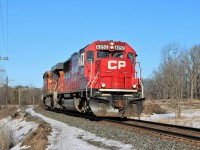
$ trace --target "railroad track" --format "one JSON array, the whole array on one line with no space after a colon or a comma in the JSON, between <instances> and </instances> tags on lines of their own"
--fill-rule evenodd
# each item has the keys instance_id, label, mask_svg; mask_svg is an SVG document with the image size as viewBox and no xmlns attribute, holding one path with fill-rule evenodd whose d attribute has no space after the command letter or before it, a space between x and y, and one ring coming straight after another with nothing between
<instances>
[{"instance_id":1,"label":"railroad track","mask_svg":"<svg viewBox=\"0 0 200 150\"><path fill-rule=\"evenodd\" d=\"M97 121L97 123L106 124L107 124L120 128L125 129L142 134L145 134L156 137L163 138L183 143L200 147L200 130L199 128L195 128L183 126L168 124L161 123L148 121L132 119L114 118L101 118L93 116L91 116L79 113L56 110L48 110L57 113L61 113L72 116L77 117L88 119L92 121Z\"/></svg>"},{"instance_id":2,"label":"railroad track","mask_svg":"<svg viewBox=\"0 0 200 150\"><path fill-rule=\"evenodd\" d=\"M200 146L200 130L199 128L195 128L177 125L167 124L155 122L141 120L131 119L127 121L124 121L120 120L121 121L110 119L105 119L102 121L105 121L110 122L128 129L131 130L141 133L148 134L152 136L169 139L187 144L198 146Z\"/></svg>"}]
</instances>

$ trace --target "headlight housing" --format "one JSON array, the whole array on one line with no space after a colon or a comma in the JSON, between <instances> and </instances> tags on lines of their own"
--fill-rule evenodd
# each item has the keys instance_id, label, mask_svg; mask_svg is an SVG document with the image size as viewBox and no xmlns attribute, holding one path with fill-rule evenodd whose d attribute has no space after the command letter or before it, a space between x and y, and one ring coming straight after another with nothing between
<instances>
[{"instance_id":1,"label":"headlight housing","mask_svg":"<svg viewBox=\"0 0 200 150\"><path fill-rule=\"evenodd\" d=\"M135 85L137 84L134 84L132 86L134 90L137 86Z\"/></svg>"},{"instance_id":2,"label":"headlight housing","mask_svg":"<svg viewBox=\"0 0 200 150\"><path fill-rule=\"evenodd\" d=\"M104 88L106 87L106 84L105 83L101 83L101 87Z\"/></svg>"}]
</instances>

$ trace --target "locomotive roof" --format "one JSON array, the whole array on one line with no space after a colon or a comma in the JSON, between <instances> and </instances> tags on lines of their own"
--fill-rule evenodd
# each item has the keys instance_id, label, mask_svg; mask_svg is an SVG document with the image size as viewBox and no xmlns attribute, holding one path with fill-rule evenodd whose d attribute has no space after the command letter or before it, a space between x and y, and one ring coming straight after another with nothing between
<instances>
[{"instance_id":1,"label":"locomotive roof","mask_svg":"<svg viewBox=\"0 0 200 150\"><path fill-rule=\"evenodd\" d=\"M78 52L74 52L71 56L72 57L77 54L78 54Z\"/></svg>"},{"instance_id":2,"label":"locomotive roof","mask_svg":"<svg viewBox=\"0 0 200 150\"><path fill-rule=\"evenodd\" d=\"M62 62L60 63L58 63L51 68L51 71L56 71L63 70L64 67L63 66L64 63Z\"/></svg>"},{"instance_id":3,"label":"locomotive roof","mask_svg":"<svg viewBox=\"0 0 200 150\"><path fill-rule=\"evenodd\" d=\"M90 44L87 45L79 50L80 53L84 52L85 50Z\"/></svg>"}]
</instances>

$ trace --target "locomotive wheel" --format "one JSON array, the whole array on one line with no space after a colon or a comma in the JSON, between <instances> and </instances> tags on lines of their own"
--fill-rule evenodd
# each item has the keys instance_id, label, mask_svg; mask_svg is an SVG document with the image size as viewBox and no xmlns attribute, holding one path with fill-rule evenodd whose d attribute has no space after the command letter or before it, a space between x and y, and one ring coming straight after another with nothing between
<instances>
[{"instance_id":1,"label":"locomotive wheel","mask_svg":"<svg viewBox=\"0 0 200 150\"><path fill-rule=\"evenodd\" d=\"M54 102L52 97L51 99L51 109L54 109L55 107Z\"/></svg>"}]
</instances>

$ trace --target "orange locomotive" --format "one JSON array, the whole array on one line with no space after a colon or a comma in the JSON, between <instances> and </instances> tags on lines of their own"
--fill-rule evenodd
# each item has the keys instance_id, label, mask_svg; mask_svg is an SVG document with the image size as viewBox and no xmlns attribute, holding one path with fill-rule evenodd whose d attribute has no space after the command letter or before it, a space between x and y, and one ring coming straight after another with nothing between
<instances>
[{"instance_id":1,"label":"orange locomotive","mask_svg":"<svg viewBox=\"0 0 200 150\"><path fill-rule=\"evenodd\" d=\"M44 90L43 98L44 104L48 107L76 111L83 113L91 113L100 117L126 117L139 115L142 111L144 98L143 97L143 87L141 77L141 68L138 75L136 69L136 51L125 42L105 41L95 41L75 53L65 62L56 64L50 71L45 72L43 77L44 81Z\"/></svg>"}]
</instances>

